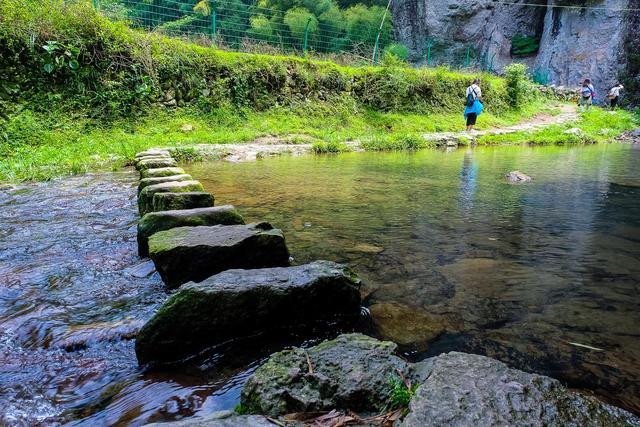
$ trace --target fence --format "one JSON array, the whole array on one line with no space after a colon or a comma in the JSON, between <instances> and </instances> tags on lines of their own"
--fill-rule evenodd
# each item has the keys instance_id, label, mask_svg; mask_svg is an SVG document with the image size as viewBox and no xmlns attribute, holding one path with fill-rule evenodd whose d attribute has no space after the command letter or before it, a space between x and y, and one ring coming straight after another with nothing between
<instances>
[{"instance_id":1,"label":"fence","mask_svg":"<svg viewBox=\"0 0 640 427\"><path fill-rule=\"evenodd\" d=\"M327 9L322 15L300 7L284 10L247 4L242 0L92 0L95 8L113 19L128 21L131 26L174 36L187 37L222 49L261 53L330 56L333 60L343 56L350 62L377 63L383 51L388 49L402 57L408 55L407 48L394 42L391 18L383 8L354 8L345 10ZM495 55L482 54L475 45L453 44L437 38L428 38L416 49L421 53L411 58L420 65L495 71ZM534 81L545 84L549 81L548 71L536 70L531 74Z\"/></svg>"},{"instance_id":2,"label":"fence","mask_svg":"<svg viewBox=\"0 0 640 427\"><path fill-rule=\"evenodd\" d=\"M304 8L294 8L286 11L246 4L240 0L92 0L95 8L113 19L125 19L132 26L169 35L187 37L211 44L224 49L272 53L309 54L349 54L377 63L381 53L391 42L392 25L383 8L355 9L351 11L331 9L319 16Z\"/></svg>"}]
</instances>

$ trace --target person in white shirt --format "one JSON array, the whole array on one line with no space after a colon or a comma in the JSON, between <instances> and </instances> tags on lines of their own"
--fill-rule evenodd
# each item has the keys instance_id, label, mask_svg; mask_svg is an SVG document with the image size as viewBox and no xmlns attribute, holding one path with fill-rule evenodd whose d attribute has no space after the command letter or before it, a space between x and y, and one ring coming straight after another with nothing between
<instances>
[{"instance_id":1,"label":"person in white shirt","mask_svg":"<svg viewBox=\"0 0 640 427\"><path fill-rule=\"evenodd\" d=\"M622 84L618 83L618 84L609 90L608 96L610 103L611 110L615 110L617 106L620 95L620 91L625 87Z\"/></svg>"},{"instance_id":2,"label":"person in white shirt","mask_svg":"<svg viewBox=\"0 0 640 427\"><path fill-rule=\"evenodd\" d=\"M467 131L472 131L478 117L482 112L483 108L482 99L482 92L480 86L480 79L476 78L470 86L466 89L465 100L465 109L464 116L466 120Z\"/></svg>"},{"instance_id":3,"label":"person in white shirt","mask_svg":"<svg viewBox=\"0 0 640 427\"><path fill-rule=\"evenodd\" d=\"M580 90L580 95L579 104L583 113L586 107L587 112L593 103L593 99L595 95L595 91L594 87L591 83L590 79L585 79Z\"/></svg>"}]
</instances>

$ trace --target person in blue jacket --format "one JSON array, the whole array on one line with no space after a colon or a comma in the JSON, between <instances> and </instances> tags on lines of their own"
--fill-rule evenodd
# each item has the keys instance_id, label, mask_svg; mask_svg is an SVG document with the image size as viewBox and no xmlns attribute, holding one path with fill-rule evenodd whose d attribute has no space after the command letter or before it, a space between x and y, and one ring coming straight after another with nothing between
<instances>
[{"instance_id":1,"label":"person in blue jacket","mask_svg":"<svg viewBox=\"0 0 640 427\"><path fill-rule=\"evenodd\" d=\"M472 131L478 116L483 112L482 93L480 86L480 79L476 78L470 86L466 90L466 98L464 116L466 120L467 131Z\"/></svg>"}]
</instances>

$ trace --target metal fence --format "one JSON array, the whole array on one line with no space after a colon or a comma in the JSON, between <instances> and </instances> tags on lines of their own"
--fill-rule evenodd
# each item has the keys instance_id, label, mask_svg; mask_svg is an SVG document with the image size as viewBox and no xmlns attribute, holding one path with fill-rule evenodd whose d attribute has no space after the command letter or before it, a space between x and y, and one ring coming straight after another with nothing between
<instances>
[{"instance_id":1,"label":"metal fence","mask_svg":"<svg viewBox=\"0 0 640 427\"><path fill-rule=\"evenodd\" d=\"M392 29L390 20L386 13L381 16L349 16L347 11L343 17L329 16L317 17L306 9L294 8L286 11L247 4L240 0L92 0L95 8L113 19L126 20L131 26L174 36L186 37L229 50L303 55L310 54L348 54L376 63L385 47L392 43L391 33Z\"/></svg>"},{"instance_id":2,"label":"metal fence","mask_svg":"<svg viewBox=\"0 0 640 427\"><path fill-rule=\"evenodd\" d=\"M408 54L407 48L393 41L391 17L381 8L377 8L377 14L357 15L354 11L367 9L359 9L334 11L338 16L328 13L318 16L306 9L300 8L282 10L251 5L242 0L92 0L95 8L112 19L127 21L131 26L172 36L184 37L226 50L275 54L313 55L337 60L344 59L349 63L378 63L385 50L390 50L401 57ZM452 68L465 68L496 72L495 55L484 54L474 45L452 44L435 37L424 40L419 57L413 56L411 60L421 66L446 66ZM533 70L531 76L534 81L545 85L549 80L549 72L544 70Z\"/></svg>"}]
</instances>

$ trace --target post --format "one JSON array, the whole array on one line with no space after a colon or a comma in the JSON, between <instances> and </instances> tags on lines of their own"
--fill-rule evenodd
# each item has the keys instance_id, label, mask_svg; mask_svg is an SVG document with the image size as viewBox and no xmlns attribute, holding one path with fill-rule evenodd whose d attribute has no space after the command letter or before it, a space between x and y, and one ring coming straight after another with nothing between
<instances>
[{"instance_id":1,"label":"post","mask_svg":"<svg viewBox=\"0 0 640 427\"><path fill-rule=\"evenodd\" d=\"M308 39L309 29L312 18L310 16L306 24L304 32L303 45L303 52L306 56L308 45Z\"/></svg>"},{"instance_id":2,"label":"post","mask_svg":"<svg viewBox=\"0 0 640 427\"><path fill-rule=\"evenodd\" d=\"M374 48L373 57L373 65L376 65L378 61L379 54L378 49L379 51L379 43L381 32L383 28L387 13L388 13L391 3L392 0L389 0L381 21L380 26L378 31Z\"/></svg>"},{"instance_id":3,"label":"post","mask_svg":"<svg viewBox=\"0 0 640 427\"><path fill-rule=\"evenodd\" d=\"M377 34L379 35L377 35L374 47L373 60L373 65L377 65L378 64L379 56L378 50L379 48L379 43L380 33Z\"/></svg>"},{"instance_id":4,"label":"post","mask_svg":"<svg viewBox=\"0 0 640 427\"><path fill-rule=\"evenodd\" d=\"M215 2L211 10L211 39L214 44L216 40L217 30L217 13L215 7Z\"/></svg>"},{"instance_id":5,"label":"post","mask_svg":"<svg viewBox=\"0 0 640 427\"><path fill-rule=\"evenodd\" d=\"M427 50L427 65L430 66L431 64L431 52L432 42L430 41L428 41Z\"/></svg>"},{"instance_id":6,"label":"post","mask_svg":"<svg viewBox=\"0 0 640 427\"><path fill-rule=\"evenodd\" d=\"M470 47L467 47L466 55L465 66L466 67L468 68L470 65Z\"/></svg>"}]
</instances>

